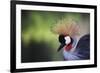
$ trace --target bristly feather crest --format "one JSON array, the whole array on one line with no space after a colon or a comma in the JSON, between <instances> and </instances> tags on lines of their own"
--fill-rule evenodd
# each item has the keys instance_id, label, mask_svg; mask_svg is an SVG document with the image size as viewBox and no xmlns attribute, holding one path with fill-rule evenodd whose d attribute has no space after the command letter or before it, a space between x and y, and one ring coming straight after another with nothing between
<instances>
[{"instance_id":1,"label":"bristly feather crest","mask_svg":"<svg viewBox=\"0 0 100 73\"><path fill-rule=\"evenodd\" d=\"M71 20L64 19L60 20L58 23L57 21L57 25L56 23L54 27L53 25L52 31L53 33L61 35L67 35L72 36L79 35L79 27L78 22L75 21L70 19Z\"/></svg>"}]
</instances>

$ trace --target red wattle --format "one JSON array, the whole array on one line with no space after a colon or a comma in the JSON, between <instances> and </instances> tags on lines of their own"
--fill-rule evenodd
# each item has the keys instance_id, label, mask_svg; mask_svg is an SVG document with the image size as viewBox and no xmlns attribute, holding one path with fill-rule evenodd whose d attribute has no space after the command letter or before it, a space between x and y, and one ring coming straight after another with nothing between
<instances>
[{"instance_id":1,"label":"red wattle","mask_svg":"<svg viewBox=\"0 0 100 73\"><path fill-rule=\"evenodd\" d=\"M72 44L69 44L65 46L65 50L68 51L70 51L72 47Z\"/></svg>"}]
</instances>

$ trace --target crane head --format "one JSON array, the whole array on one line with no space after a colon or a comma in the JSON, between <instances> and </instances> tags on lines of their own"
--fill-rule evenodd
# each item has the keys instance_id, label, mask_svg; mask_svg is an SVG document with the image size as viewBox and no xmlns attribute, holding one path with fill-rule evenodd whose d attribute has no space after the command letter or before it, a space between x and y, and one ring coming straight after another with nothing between
<instances>
[{"instance_id":1,"label":"crane head","mask_svg":"<svg viewBox=\"0 0 100 73\"><path fill-rule=\"evenodd\" d=\"M80 35L79 27L78 23L79 24L78 22L72 19L69 19L69 20L65 18L61 20L57 22L58 23L54 25L56 26L53 26L51 30L54 34L58 34L59 36L59 41L61 44L59 48L58 47L58 51L62 50L60 49L63 48L64 46L67 51L71 49L73 46L72 45L74 42L74 37ZM73 37L73 38L72 39L72 37Z\"/></svg>"},{"instance_id":2,"label":"crane head","mask_svg":"<svg viewBox=\"0 0 100 73\"><path fill-rule=\"evenodd\" d=\"M73 41L73 40L68 34L67 36L63 35L59 35L59 41L61 45L60 46L58 49L59 52L65 45L66 47L66 49L70 49L72 48L68 46L72 45Z\"/></svg>"}]
</instances>

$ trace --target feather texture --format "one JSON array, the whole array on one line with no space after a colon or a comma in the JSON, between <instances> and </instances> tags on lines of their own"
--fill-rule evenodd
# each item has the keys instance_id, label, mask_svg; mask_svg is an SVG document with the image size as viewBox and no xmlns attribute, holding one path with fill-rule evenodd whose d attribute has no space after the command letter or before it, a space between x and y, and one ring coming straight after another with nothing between
<instances>
[{"instance_id":1,"label":"feather texture","mask_svg":"<svg viewBox=\"0 0 100 73\"><path fill-rule=\"evenodd\" d=\"M52 33L53 32L56 34L63 35L67 35L72 36L79 35L80 31L79 33L79 26L77 22L73 20L69 20L67 21L66 19L62 19L64 20L61 20L56 24L55 25L52 29Z\"/></svg>"}]
</instances>

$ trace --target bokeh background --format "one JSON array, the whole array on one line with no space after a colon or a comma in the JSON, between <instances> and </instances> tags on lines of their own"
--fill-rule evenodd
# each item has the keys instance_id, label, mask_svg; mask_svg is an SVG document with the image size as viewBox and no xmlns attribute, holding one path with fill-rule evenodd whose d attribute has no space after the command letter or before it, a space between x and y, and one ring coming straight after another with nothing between
<instances>
[{"instance_id":1,"label":"bokeh background","mask_svg":"<svg viewBox=\"0 0 100 73\"><path fill-rule=\"evenodd\" d=\"M60 44L58 41L58 35L53 33L51 30L53 26L55 26L57 22L59 22L61 20L66 18L66 21L69 21L71 19L77 22L80 27L81 31L80 29L81 36L90 32L90 17L89 13L82 13L66 12L60 12L48 11L44 11L28 10L21 10L21 62L40 62L57 61L61 61L65 60L63 58L62 51L58 52L57 51L58 48Z\"/></svg>"}]
</instances>

